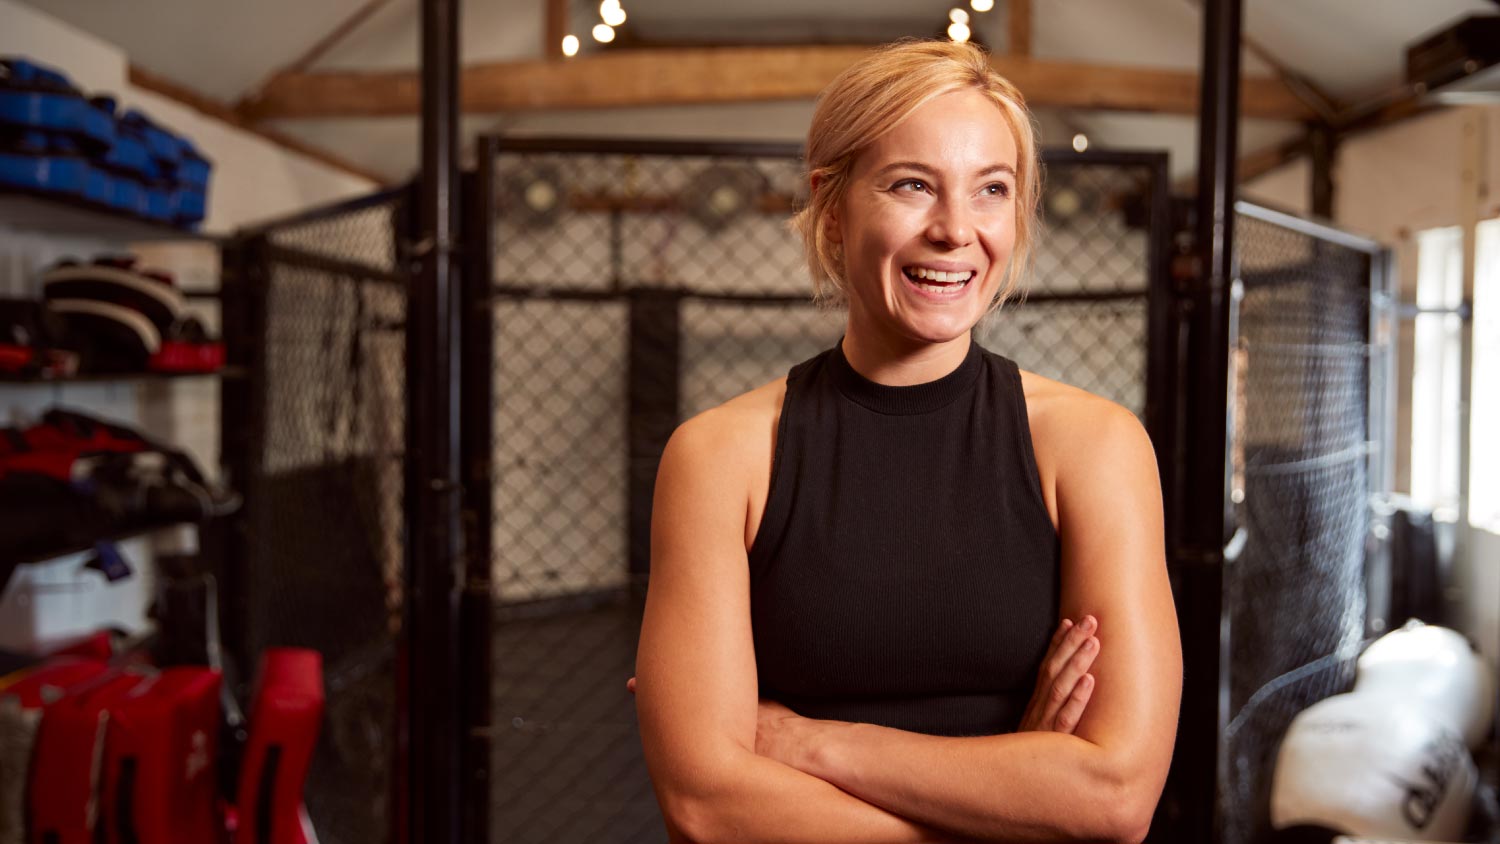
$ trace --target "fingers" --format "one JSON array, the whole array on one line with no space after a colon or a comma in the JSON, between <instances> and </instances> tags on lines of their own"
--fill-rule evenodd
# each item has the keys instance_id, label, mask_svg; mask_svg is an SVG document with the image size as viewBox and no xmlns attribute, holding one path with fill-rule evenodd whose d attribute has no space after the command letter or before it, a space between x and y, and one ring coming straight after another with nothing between
<instances>
[{"instance_id":1,"label":"fingers","mask_svg":"<svg viewBox=\"0 0 1500 844\"><path fill-rule=\"evenodd\" d=\"M1055 678L1061 673L1068 662L1082 645L1097 629L1097 620L1091 615L1086 615L1082 621L1065 632L1060 643L1053 646L1047 657L1046 664L1046 677Z\"/></svg>"},{"instance_id":2,"label":"fingers","mask_svg":"<svg viewBox=\"0 0 1500 844\"><path fill-rule=\"evenodd\" d=\"M1094 685L1093 674L1084 674L1075 685L1067 701L1058 711L1054 724L1055 731L1068 734L1072 734L1077 726L1091 696Z\"/></svg>"},{"instance_id":3,"label":"fingers","mask_svg":"<svg viewBox=\"0 0 1500 844\"><path fill-rule=\"evenodd\" d=\"M1048 651L1049 653L1057 649L1063 641L1067 633L1073 626L1073 621L1065 617L1061 622L1057 630L1049 643Z\"/></svg>"},{"instance_id":4,"label":"fingers","mask_svg":"<svg viewBox=\"0 0 1500 844\"><path fill-rule=\"evenodd\" d=\"M627 689L630 693L634 694L636 690L636 678L632 676L627 682Z\"/></svg>"},{"instance_id":5,"label":"fingers","mask_svg":"<svg viewBox=\"0 0 1500 844\"><path fill-rule=\"evenodd\" d=\"M1045 698L1043 704L1040 723L1046 728L1052 728L1061 709L1073 699L1075 688L1091 667L1099 651L1099 640L1090 634L1097 628L1097 620L1087 615L1082 622L1070 631L1052 657L1049 663L1050 677L1043 680Z\"/></svg>"},{"instance_id":6,"label":"fingers","mask_svg":"<svg viewBox=\"0 0 1500 844\"><path fill-rule=\"evenodd\" d=\"M1053 724L1058 712L1071 700L1076 686L1087 673L1099 651L1098 640L1091 636L1081 643L1054 679L1043 712L1043 724Z\"/></svg>"}]
</instances>

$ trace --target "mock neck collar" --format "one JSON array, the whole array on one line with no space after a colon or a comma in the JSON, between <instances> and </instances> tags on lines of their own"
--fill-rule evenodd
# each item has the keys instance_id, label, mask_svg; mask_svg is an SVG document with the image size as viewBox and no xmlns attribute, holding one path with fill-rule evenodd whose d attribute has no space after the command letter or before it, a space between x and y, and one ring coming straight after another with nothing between
<instances>
[{"instance_id":1,"label":"mock neck collar","mask_svg":"<svg viewBox=\"0 0 1500 844\"><path fill-rule=\"evenodd\" d=\"M843 336L829 352L829 363L832 380L841 393L854 402L875 412L891 415L906 415L931 412L949 404L973 386L982 366L982 349L971 335L967 355L954 370L935 380L913 385L893 386L872 381L854 370L842 351Z\"/></svg>"}]
</instances>

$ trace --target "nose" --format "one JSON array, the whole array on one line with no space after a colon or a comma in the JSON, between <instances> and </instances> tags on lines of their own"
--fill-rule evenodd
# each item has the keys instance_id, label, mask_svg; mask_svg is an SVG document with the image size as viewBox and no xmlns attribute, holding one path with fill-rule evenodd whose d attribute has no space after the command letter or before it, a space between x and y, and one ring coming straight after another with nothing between
<instances>
[{"instance_id":1,"label":"nose","mask_svg":"<svg viewBox=\"0 0 1500 844\"><path fill-rule=\"evenodd\" d=\"M955 248L967 245L973 240L974 234L973 224L969 217L969 210L961 199L947 198L933 205L933 212L927 228L926 236L933 243Z\"/></svg>"}]
</instances>

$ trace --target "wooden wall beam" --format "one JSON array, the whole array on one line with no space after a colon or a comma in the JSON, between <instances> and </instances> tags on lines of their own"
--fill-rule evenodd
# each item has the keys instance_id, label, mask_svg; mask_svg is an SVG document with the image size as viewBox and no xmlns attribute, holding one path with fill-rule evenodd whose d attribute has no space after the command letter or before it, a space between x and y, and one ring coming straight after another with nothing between
<instances>
[{"instance_id":1,"label":"wooden wall beam","mask_svg":"<svg viewBox=\"0 0 1500 844\"><path fill-rule=\"evenodd\" d=\"M557 60L565 58L562 48L562 39L568 34L570 25L569 0L540 0L544 5L545 21L541 54L548 59Z\"/></svg>"},{"instance_id":2,"label":"wooden wall beam","mask_svg":"<svg viewBox=\"0 0 1500 844\"><path fill-rule=\"evenodd\" d=\"M532 60L472 66L462 71L463 111L471 113L811 99L841 71L871 48L860 46L818 46L604 51L563 62ZM992 65L1021 89L1031 105L1184 114L1197 113L1198 79L1194 72L1133 67L1120 67L992 55ZM299 72L274 79L249 115L257 120L303 118L416 115L420 102L419 78L414 72ZM1314 113L1279 80L1250 78L1242 82L1241 105L1243 116L1301 121L1312 118Z\"/></svg>"},{"instance_id":3,"label":"wooden wall beam","mask_svg":"<svg viewBox=\"0 0 1500 844\"><path fill-rule=\"evenodd\" d=\"M1009 36L1009 55L1016 57L1030 57L1032 50L1032 9L1030 0L1010 0L1008 28Z\"/></svg>"},{"instance_id":4,"label":"wooden wall beam","mask_svg":"<svg viewBox=\"0 0 1500 844\"><path fill-rule=\"evenodd\" d=\"M271 74L243 96L233 106L235 111L244 113L256 102L266 87L280 75L305 71L382 8L390 0L367 0L364 4L287 66Z\"/></svg>"},{"instance_id":5,"label":"wooden wall beam","mask_svg":"<svg viewBox=\"0 0 1500 844\"><path fill-rule=\"evenodd\" d=\"M370 181L380 186L388 185L389 179L383 175L362 167L326 151L270 128L255 125L227 105L134 65L130 65L127 79L131 85L167 98L288 150L320 162L335 169Z\"/></svg>"}]
</instances>

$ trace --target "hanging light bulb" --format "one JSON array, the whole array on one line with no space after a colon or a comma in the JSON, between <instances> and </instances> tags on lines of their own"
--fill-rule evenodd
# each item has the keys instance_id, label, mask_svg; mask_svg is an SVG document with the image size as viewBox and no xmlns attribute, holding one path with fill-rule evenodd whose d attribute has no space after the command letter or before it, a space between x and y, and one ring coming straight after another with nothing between
<instances>
[{"instance_id":1,"label":"hanging light bulb","mask_svg":"<svg viewBox=\"0 0 1500 844\"><path fill-rule=\"evenodd\" d=\"M994 5L993 0L970 0L970 5L973 10L977 12L986 12L991 10Z\"/></svg>"},{"instance_id":2,"label":"hanging light bulb","mask_svg":"<svg viewBox=\"0 0 1500 844\"><path fill-rule=\"evenodd\" d=\"M608 43L614 39L614 32L613 28L606 24L602 23L593 27L592 34L595 40L604 43Z\"/></svg>"},{"instance_id":3,"label":"hanging light bulb","mask_svg":"<svg viewBox=\"0 0 1500 844\"><path fill-rule=\"evenodd\" d=\"M949 13L949 18L952 23L967 25L969 22L969 16L967 12L960 8L952 8Z\"/></svg>"},{"instance_id":4,"label":"hanging light bulb","mask_svg":"<svg viewBox=\"0 0 1500 844\"><path fill-rule=\"evenodd\" d=\"M562 50L565 56L570 57L576 55L579 49L580 45L579 39L575 35L569 34L562 39Z\"/></svg>"},{"instance_id":5,"label":"hanging light bulb","mask_svg":"<svg viewBox=\"0 0 1500 844\"><path fill-rule=\"evenodd\" d=\"M1088 146L1088 140L1085 134L1079 133L1073 136L1072 145L1076 152L1084 152Z\"/></svg>"},{"instance_id":6,"label":"hanging light bulb","mask_svg":"<svg viewBox=\"0 0 1500 844\"><path fill-rule=\"evenodd\" d=\"M970 36L970 31L967 25L959 23L951 23L947 29L947 33L952 40L956 42L967 42Z\"/></svg>"},{"instance_id":7,"label":"hanging light bulb","mask_svg":"<svg viewBox=\"0 0 1500 844\"><path fill-rule=\"evenodd\" d=\"M623 24L626 20L626 14L622 7L617 3L607 8L601 8L601 16L604 23L612 27L617 27Z\"/></svg>"},{"instance_id":8,"label":"hanging light bulb","mask_svg":"<svg viewBox=\"0 0 1500 844\"><path fill-rule=\"evenodd\" d=\"M613 9L620 9L621 7L620 0L602 0L599 7L599 10L602 18L607 12Z\"/></svg>"}]
</instances>

